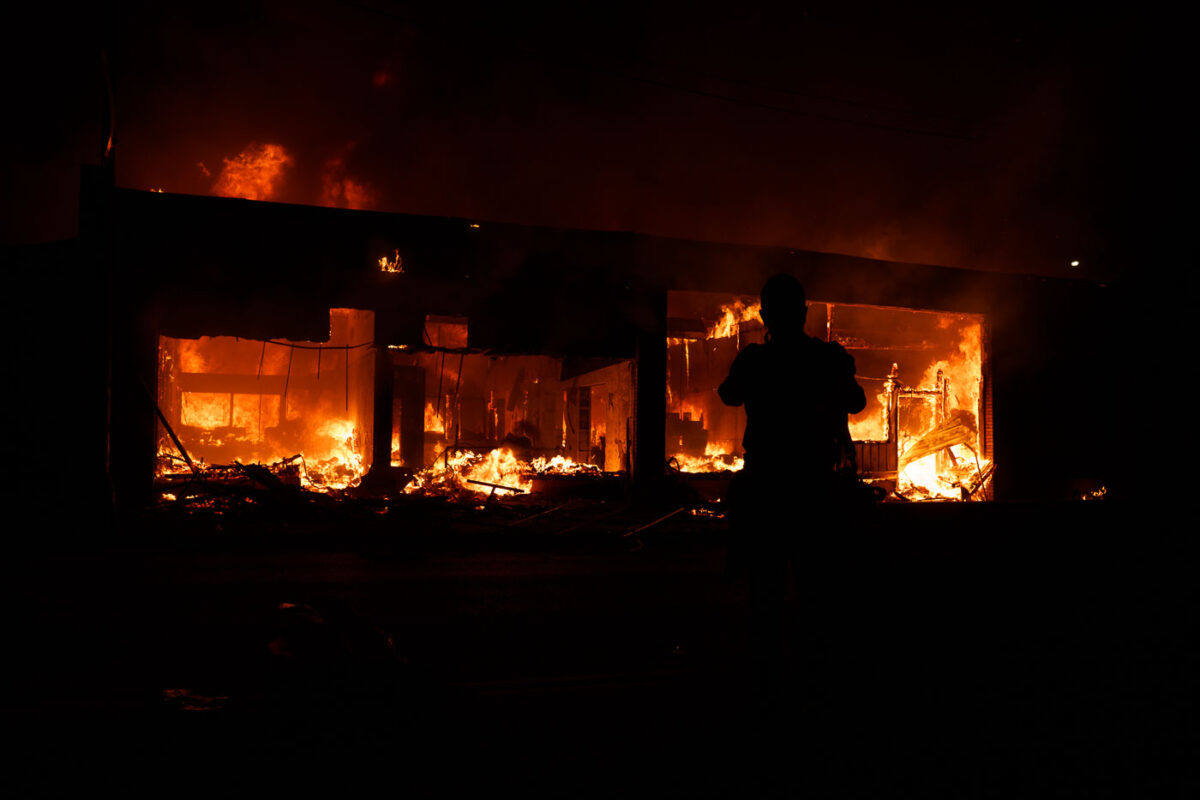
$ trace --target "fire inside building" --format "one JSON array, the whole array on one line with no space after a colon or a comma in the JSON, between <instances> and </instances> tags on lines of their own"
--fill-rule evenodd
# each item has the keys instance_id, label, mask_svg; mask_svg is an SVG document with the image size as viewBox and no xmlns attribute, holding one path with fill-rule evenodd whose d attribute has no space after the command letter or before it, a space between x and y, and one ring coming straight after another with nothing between
<instances>
[{"instance_id":1,"label":"fire inside building","mask_svg":"<svg viewBox=\"0 0 1200 800\"><path fill-rule=\"evenodd\" d=\"M767 277L781 272L799 276L808 291L807 334L841 344L854 358L868 406L849 420L859 475L889 501L975 501L1076 496L1103 486L1079 427L1055 418L1044 353L1054 337L1065 348L1076 319L1101 307L1104 287L777 248L684 241L624 233L569 230L125 190L85 181L84 229L111 265L113 303L107 452L117 502L139 504L166 496L199 472L214 480L266 480L320 492L365 491L511 500L523 495L628 492L671 476L691 485L705 502L717 503L741 462L745 411L722 404L716 391L740 348L765 337L756 295ZM1052 331L1030 311L1054 307ZM1086 370L1089 355L1069 358ZM1063 385L1078 375L1057 370Z\"/></svg>"}]
</instances>

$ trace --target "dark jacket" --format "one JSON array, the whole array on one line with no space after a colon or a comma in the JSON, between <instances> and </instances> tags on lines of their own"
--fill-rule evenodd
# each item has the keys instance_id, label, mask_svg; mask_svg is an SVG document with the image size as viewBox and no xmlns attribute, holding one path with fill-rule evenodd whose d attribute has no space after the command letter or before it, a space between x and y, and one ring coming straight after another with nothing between
<instances>
[{"instance_id":1,"label":"dark jacket","mask_svg":"<svg viewBox=\"0 0 1200 800\"><path fill-rule=\"evenodd\" d=\"M718 391L723 402L731 406L746 405L747 423L743 444L748 469L781 467L795 473L815 474L830 471L836 467L846 445L846 415L861 411L866 405L865 394L855 379L855 360L836 342L828 343L805 335L793 341L747 345L738 355Z\"/></svg>"}]
</instances>

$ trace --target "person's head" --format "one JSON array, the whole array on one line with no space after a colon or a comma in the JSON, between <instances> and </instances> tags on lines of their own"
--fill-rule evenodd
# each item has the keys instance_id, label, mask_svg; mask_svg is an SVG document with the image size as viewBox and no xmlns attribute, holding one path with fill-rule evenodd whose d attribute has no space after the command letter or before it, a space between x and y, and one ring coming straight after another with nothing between
<instances>
[{"instance_id":1,"label":"person's head","mask_svg":"<svg viewBox=\"0 0 1200 800\"><path fill-rule=\"evenodd\" d=\"M789 336L801 333L804 327L807 311L805 289L795 277L787 274L777 274L766 281L761 292L761 315L764 322L772 336Z\"/></svg>"}]
</instances>

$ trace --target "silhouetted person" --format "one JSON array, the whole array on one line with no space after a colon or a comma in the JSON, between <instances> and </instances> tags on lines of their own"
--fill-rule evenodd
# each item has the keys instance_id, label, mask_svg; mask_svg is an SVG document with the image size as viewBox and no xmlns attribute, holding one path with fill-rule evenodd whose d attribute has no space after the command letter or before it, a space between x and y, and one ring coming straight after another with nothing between
<instances>
[{"instance_id":1,"label":"silhouetted person","mask_svg":"<svg viewBox=\"0 0 1200 800\"><path fill-rule=\"evenodd\" d=\"M865 394L855 379L855 362L841 345L811 337L803 332L807 312L804 288L793 276L779 274L766 281L761 294L761 316L767 328L766 344L749 344L740 351L718 393L726 405L745 405L747 421L744 437L745 469L732 480L728 500L732 532L729 557L733 571L746 576L750 596L751 638L760 710L769 711L780 699L785 598L790 564L797 593L801 597L821 592L820 582L838 537L846 537L848 491L843 470L853 470L853 448L847 428L847 415L865 408Z\"/></svg>"}]
</instances>

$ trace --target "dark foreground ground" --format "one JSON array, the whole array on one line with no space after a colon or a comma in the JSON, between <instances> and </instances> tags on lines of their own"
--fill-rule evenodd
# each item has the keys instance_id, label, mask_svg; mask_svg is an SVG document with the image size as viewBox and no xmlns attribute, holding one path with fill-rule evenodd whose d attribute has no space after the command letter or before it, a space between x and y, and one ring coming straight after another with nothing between
<instances>
[{"instance_id":1,"label":"dark foreground ground","mask_svg":"<svg viewBox=\"0 0 1200 800\"><path fill-rule=\"evenodd\" d=\"M634 537L622 534L662 515L659 508L581 503L529 521L528 512L418 511L268 513L221 518L152 512L109 531L76 521L65 531L51 517L26 531L36 545L15 548L6 576L9 675L3 704L10 731L6 773L25 793L110 792L138 796L281 794L453 796L840 797L1188 797L1194 744L1185 736L1192 688L1190 531L1135 508L1099 502L1064 505L885 506L857 525L818 596L793 603L786 662L792 685L764 711L756 705L747 667L746 587L726 579L722 521L678 515Z\"/></svg>"}]
</instances>

